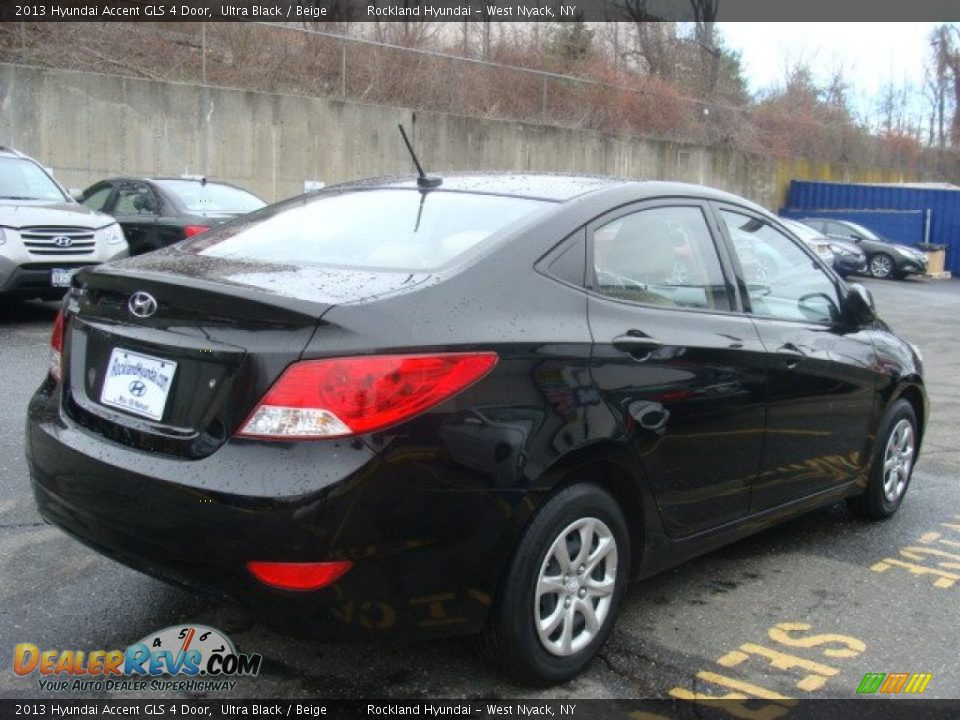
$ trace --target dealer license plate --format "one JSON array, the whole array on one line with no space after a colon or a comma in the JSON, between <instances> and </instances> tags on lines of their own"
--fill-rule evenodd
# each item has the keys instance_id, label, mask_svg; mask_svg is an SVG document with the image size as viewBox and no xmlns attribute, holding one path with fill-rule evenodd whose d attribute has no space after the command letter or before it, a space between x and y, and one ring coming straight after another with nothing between
<instances>
[{"instance_id":1,"label":"dealer license plate","mask_svg":"<svg viewBox=\"0 0 960 720\"><path fill-rule=\"evenodd\" d=\"M163 417L170 389L177 366L176 362L145 355L116 347L112 352L108 364L100 399L102 404L117 408L158 421Z\"/></svg>"},{"instance_id":2,"label":"dealer license plate","mask_svg":"<svg viewBox=\"0 0 960 720\"><path fill-rule=\"evenodd\" d=\"M75 269L53 268L51 271L51 287L70 287L72 275L77 271Z\"/></svg>"}]
</instances>

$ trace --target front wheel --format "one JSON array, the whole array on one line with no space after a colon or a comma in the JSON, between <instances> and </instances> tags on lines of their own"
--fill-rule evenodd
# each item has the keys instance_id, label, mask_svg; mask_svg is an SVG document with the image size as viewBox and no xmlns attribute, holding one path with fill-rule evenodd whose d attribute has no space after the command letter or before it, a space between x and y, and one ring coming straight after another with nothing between
<instances>
[{"instance_id":1,"label":"front wheel","mask_svg":"<svg viewBox=\"0 0 960 720\"><path fill-rule=\"evenodd\" d=\"M868 520L881 520L892 516L899 508L910 481L919 446L918 426L915 411L908 401L900 399L892 405L877 436L879 441L874 451L867 488L862 494L848 499L848 505L855 514Z\"/></svg>"},{"instance_id":2,"label":"front wheel","mask_svg":"<svg viewBox=\"0 0 960 720\"><path fill-rule=\"evenodd\" d=\"M546 502L524 534L510 567L485 637L488 650L506 676L529 684L546 685L568 680L582 671L607 639L619 610L629 575L630 559L629 535L623 514L618 504L607 492L593 485L579 484L565 489Z\"/></svg>"},{"instance_id":3,"label":"front wheel","mask_svg":"<svg viewBox=\"0 0 960 720\"><path fill-rule=\"evenodd\" d=\"M884 253L878 253L871 257L869 264L869 270L872 277L880 279L888 279L892 277L894 273L894 263L891 257Z\"/></svg>"}]
</instances>

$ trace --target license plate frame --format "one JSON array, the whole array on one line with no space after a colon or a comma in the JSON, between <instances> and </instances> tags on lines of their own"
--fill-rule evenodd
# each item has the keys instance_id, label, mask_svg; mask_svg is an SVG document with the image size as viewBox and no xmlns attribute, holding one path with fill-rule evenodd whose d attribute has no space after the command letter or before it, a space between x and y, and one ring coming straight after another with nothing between
<instances>
[{"instance_id":1,"label":"license plate frame","mask_svg":"<svg viewBox=\"0 0 960 720\"><path fill-rule=\"evenodd\" d=\"M114 347L106 366L100 396L101 404L156 421L161 421L166 410L178 363L168 359L153 356L119 347Z\"/></svg>"}]
</instances>

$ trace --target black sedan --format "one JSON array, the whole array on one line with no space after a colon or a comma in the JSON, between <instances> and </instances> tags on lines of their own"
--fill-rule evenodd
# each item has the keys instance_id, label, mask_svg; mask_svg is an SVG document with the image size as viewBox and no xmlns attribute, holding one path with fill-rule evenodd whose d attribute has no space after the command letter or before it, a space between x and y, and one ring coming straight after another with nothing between
<instances>
[{"instance_id":1,"label":"black sedan","mask_svg":"<svg viewBox=\"0 0 960 720\"><path fill-rule=\"evenodd\" d=\"M802 222L832 239L854 243L866 254L868 271L874 277L882 279L902 278L910 274L922 274L926 272L928 261L926 254L910 246L899 244L882 237L860 224L848 221L822 218L805 218Z\"/></svg>"},{"instance_id":2,"label":"black sedan","mask_svg":"<svg viewBox=\"0 0 960 720\"><path fill-rule=\"evenodd\" d=\"M303 632L484 634L495 661L516 680L544 683L570 678L587 664L611 632L627 584L815 507L846 499L857 515L878 520L896 513L909 483L928 415L919 355L876 317L867 290L843 282L770 214L739 197L692 185L564 176L460 174L425 187L404 178L346 184L269 207L176 246L78 273L53 331L50 373L28 406L27 452L36 500L44 518L112 558L160 578L242 601L267 623ZM756 258L773 254L785 271L756 276ZM689 264L682 283L674 276L678 256Z\"/></svg>"},{"instance_id":3,"label":"black sedan","mask_svg":"<svg viewBox=\"0 0 960 720\"><path fill-rule=\"evenodd\" d=\"M228 183L209 181L204 178L161 178L149 179L124 177L104 180L86 189L78 199L89 208L115 216L122 227L132 255L143 254L196 235L238 216L264 207L266 203L248 191Z\"/></svg>"}]
</instances>

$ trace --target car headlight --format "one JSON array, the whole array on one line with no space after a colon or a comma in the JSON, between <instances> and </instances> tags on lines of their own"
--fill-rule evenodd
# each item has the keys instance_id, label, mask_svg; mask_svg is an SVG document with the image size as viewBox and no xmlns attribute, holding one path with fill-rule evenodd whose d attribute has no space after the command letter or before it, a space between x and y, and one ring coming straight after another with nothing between
<instances>
[{"instance_id":1,"label":"car headlight","mask_svg":"<svg viewBox=\"0 0 960 720\"><path fill-rule=\"evenodd\" d=\"M911 260L918 261L924 259L918 252L914 250L909 248L895 247L895 251L903 257Z\"/></svg>"},{"instance_id":2,"label":"car headlight","mask_svg":"<svg viewBox=\"0 0 960 720\"><path fill-rule=\"evenodd\" d=\"M854 254L848 250L842 247L835 245L831 244L830 248L835 255L846 256L854 256Z\"/></svg>"},{"instance_id":3,"label":"car headlight","mask_svg":"<svg viewBox=\"0 0 960 720\"><path fill-rule=\"evenodd\" d=\"M125 236L121 227L118 223L115 223L98 230L98 232L103 239L110 245L116 245L125 242Z\"/></svg>"}]
</instances>

